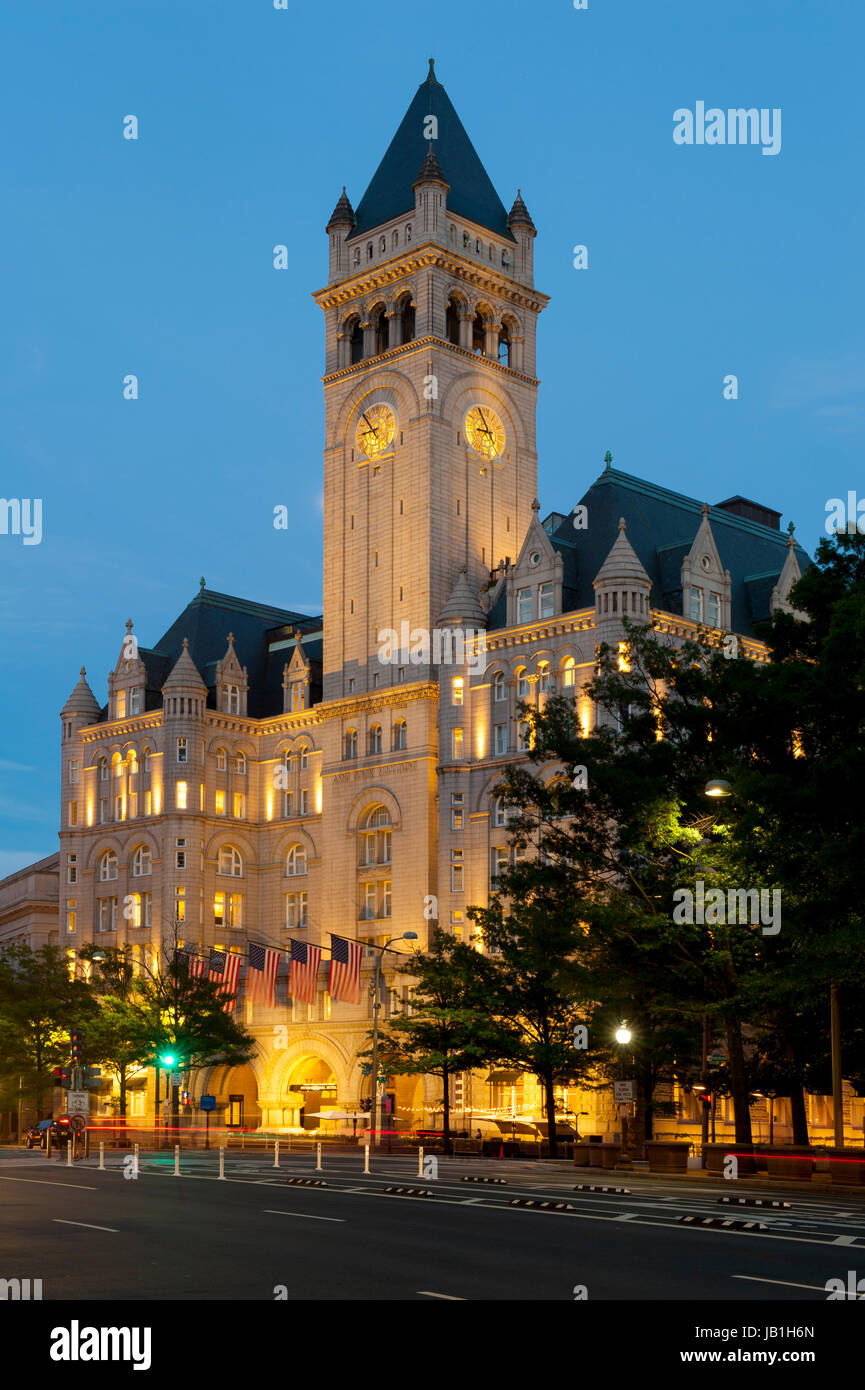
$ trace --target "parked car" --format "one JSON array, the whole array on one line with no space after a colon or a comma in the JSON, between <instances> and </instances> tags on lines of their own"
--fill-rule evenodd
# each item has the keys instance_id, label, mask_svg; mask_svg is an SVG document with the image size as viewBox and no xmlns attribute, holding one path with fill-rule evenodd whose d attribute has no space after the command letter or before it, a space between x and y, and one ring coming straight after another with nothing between
<instances>
[{"instance_id":1,"label":"parked car","mask_svg":"<svg viewBox=\"0 0 865 1390\"><path fill-rule=\"evenodd\" d=\"M37 1146L47 1150L48 1142L48 1135L50 1130L52 1146L65 1144L69 1142L73 1132L72 1122L70 1117L64 1115L59 1117L43 1119L27 1130L24 1139L24 1143L29 1150Z\"/></svg>"},{"instance_id":2,"label":"parked car","mask_svg":"<svg viewBox=\"0 0 865 1390\"><path fill-rule=\"evenodd\" d=\"M42 1136L45 1128L51 1124L52 1120L43 1120L36 1125L32 1126L26 1131L23 1142L28 1150L36 1147L40 1147L42 1143Z\"/></svg>"}]
</instances>

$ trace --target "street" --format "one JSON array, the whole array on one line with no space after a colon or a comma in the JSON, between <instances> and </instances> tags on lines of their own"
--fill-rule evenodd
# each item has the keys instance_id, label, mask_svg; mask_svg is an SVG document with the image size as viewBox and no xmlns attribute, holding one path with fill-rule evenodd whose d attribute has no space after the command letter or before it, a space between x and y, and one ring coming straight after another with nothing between
<instances>
[{"instance_id":1,"label":"street","mask_svg":"<svg viewBox=\"0 0 865 1390\"><path fill-rule=\"evenodd\" d=\"M139 1175L131 1178L132 1156L111 1151L101 1172L95 1156L71 1165L40 1153L9 1150L0 1155L0 1277L41 1279L43 1300L564 1300L827 1301L826 1280L865 1270L865 1201L858 1193L740 1184L577 1170L567 1164L439 1160L438 1178L417 1178L417 1159L373 1157L369 1176L362 1173L363 1154L324 1155L324 1171L316 1174L314 1154L283 1155L277 1172L271 1155L226 1154L224 1181L218 1178L218 1154L192 1150L181 1154L181 1177L174 1176L174 1155L142 1154ZM767 1229L747 1231L679 1224L683 1216L759 1222ZM790 1210L720 1204L721 1196L789 1201ZM577 1182L629 1187L630 1193L574 1192ZM518 1199L568 1204L565 1210L511 1206ZM291 1186L289 1177L321 1178L327 1187ZM433 1196L387 1194L387 1185L420 1190ZM474 1175L507 1178L503 1185L462 1181Z\"/></svg>"}]
</instances>

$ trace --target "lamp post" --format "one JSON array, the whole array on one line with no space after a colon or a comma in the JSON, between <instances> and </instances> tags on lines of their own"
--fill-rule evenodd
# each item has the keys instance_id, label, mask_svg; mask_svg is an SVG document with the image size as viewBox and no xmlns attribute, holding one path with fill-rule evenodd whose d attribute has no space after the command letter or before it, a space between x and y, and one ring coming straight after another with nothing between
<instances>
[{"instance_id":1,"label":"lamp post","mask_svg":"<svg viewBox=\"0 0 865 1390\"><path fill-rule=\"evenodd\" d=\"M631 1040L632 1034L623 1020L615 1034L615 1039L622 1050ZM627 1138L627 1118L624 1114L622 1117L622 1150L626 1150ZM624 1051L620 1050L620 1080L624 1080Z\"/></svg>"},{"instance_id":2,"label":"lamp post","mask_svg":"<svg viewBox=\"0 0 865 1390\"><path fill-rule=\"evenodd\" d=\"M393 948L386 944L380 947L372 947L377 953L374 967L372 987L373 999L373 1029L371 1085L372 1104L371 1109L371 1142L378 1146L380 1142L379 1119L378 1061L378 1018L380 1003L381 964L384 952ZM417 934L413 932L405 932L396 940L417 940Z\"/></svg>"}]
</instances>

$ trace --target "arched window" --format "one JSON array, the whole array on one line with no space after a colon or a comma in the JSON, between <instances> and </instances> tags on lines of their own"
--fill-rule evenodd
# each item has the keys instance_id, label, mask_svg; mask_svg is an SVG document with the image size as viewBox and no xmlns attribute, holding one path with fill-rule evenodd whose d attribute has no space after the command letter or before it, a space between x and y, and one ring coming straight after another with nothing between
<instances>
[{"instance_id":1,"label":"arched window","mask_svg":"<svg viewBox=\"0 0 865 1390\"><path fill-rule=\"evenodd\" d=\"M353 254L353 265L356 267L360 266L361 262L361 251L359 247L355 247Z\"/></svg>"},{"instance_id":2,"label":"arched window","mask_svg":"<svg viewBox=\"0 0 865 1390\"><path fill-rule=\"evenodd\" d=\"M362 817L360 823L360 866L391 864L391 848L392 826L390 814L384 806L377 805L370 808Z\"/></svg>"},{"instance_id":3,"label":"arched window","mask_svg":"<svg viewBox=\"0 0 865 1390\"><path fill-rule=\"evenodd\" d=\"M106 781L108 778L108 765L107 761L104 757L99 759L98 765L99 769L99 781Z\"/></svg>"},{"instance_id":4,"label":"arched window","mask_svg":"<svg viewBox=\"0 0 865 1390\"><path fill-rule=\"evenodd\" d=\"M399 719L394 723L393 728L392 747L394 751L404 751L407 747L407 726L405 720Z\"/></svg>"},{"instance_id":5,"label":"arched window","mask_svg":"<svg viewBox=\"0 0 865 1390\"><path fill-rule=\"evenodd\" d=\"M116 853L113 851L106 851L101 857L99 863L99 880L102 882L116 880L118 876L118 862Z\"/></svg>"},{"instance_id":6,"label":"arched window","mask_svg":"<svg viewBox=\"0 0 865 1390\"><path fill-rule=\"evenodd\" d=\"M243 877L243 861L240 853L234 846L228 845L222 847L219 852L217 872L222 876Z\"/></svg>"},{"instance_id":7,"label":"arched window","mask_svg":"<svg viewBox=\"0 0 865 1390\"><path fill-rule=\"evenodd\" d=\"M299 752L299 766L301 771L308 770L309 754L309 747L306 745L301 745Z\"/></svg>"},{"instance_id":8,"label":"arched window","mask_svg":"<svg viewBox=\"0 0 865 1390\"><path fill-rule=\"evenodd\" d=\"M459 306L458 302L452 298L449 298L446 309L445 337L448 342L459 347L460 337L460 329Z\"/></svg>"},{"instance_id":9,"label":"arched window","mask_svg":"<svg viewBox=\"0 0 865 1390\"><path fill-rule=\"evenodd\" d=\"M369 262L373 259L374 250L372 241L367 245L367 256Z\"/></svg>"},{"instance_id":10,"label":"arched window","mask_svg":"<svg viewBox=\"0 0 865 1390\"><path fill-rule=\"evenodd\" d=\"M146 747L142 751L142 771L147 774L150 770L151 750Z\"/></svg>"},{"instance_id":11,"label":"arched window","mask_svg":"<svg viewBox=\"0 0 865 1390\"><path fill-rule=\"evenodd\" d=\"M482 312L477 312L474 318L472 328L472 350L475 354L484 355L486 342L486 330Z\"/></svg>"},{"instance_id":12,"label":"arched window","mask_svg":"<svg viewBox=\"0 0 865 1390\"><path fill-rule=\"evenodd\" d=\"M500 702L505 700L507 692L506 687L505 677L502 672L498 671L494 673L492 685L493 689L493 698L494 702Z\"/></svg>"},{"instance_id":13,"label":"arched window","mask_svg":"<svg viewBox=\"0 0 865 1390\"><path fill-rule=\"evenodd\" d=\"M576 665L573 657L567 657L562 666L562 682L563 688L574 688L576 680Z\"/></svg>"},{"instance_id":14,"label":"arched window","mask_svg":"<svg viewBox=\"0 0 865 1390\"><path fill-rule=\"evenodd\" d=\"M493 823L495 828L501 828L508 825L508 811L503 797L499 797L494 800L493 807Z\"/></svg>"},{"instance_id":15,"label":"arched window","mask_svg":"<svg viewBox=\"0 0 865 1390\"><path fill-rule=\"evenodd\" d=\"M389 348L390 328L390 321L386 315L384 306L380 306L375 312L375 336L374 351L376 355L384 352Z\"/></svg>"},{"instance_id":16,"label":"arched window","mask_svg":"<svg viewBox=\"0 0 865 1390\"><path fill-rule=\"evenodd\" d=\"M502 324L498 340L498 359L501 364L508 366L512 366L510 330L506 324Z\"/></svg>"},{"instance_id":17,"label":"arched window","mask_svg":"<svg viewBox=\"0 0 865 1390\"><path fill-rule=\"evenodd\" d=\"M149 847L145 845L139 845L135 850L133 854L132 865L132 873L133 877L138 877L150 875L152 870L151 855L151 851Z\"/></svg>"},{"instance_id":18,"label":"arched window","mask_svg":"<svg viewBox=\"0 0 865 1390\"><path fill-rule=\"evenodd\" d=\"M349 760L357 758L357 732L353 729L349 729L345 735L345 759Z\"/></svg>"},{"instance_id":19,"label":"arched window","mask_svg":"<svg viewBox=\"0 0 865 1390\"><path fill-rule=\"evenodd\" d=\"M368 735L368 751L370 755L378 754L382 752L381 741L381 727L375 724L370 727Z\"/></svg>"},{"instance_id":20,"label":"arched window","mask_svg":"<svg viewBox=\"0 0 865 1390\"><path fill-rule=\"evenodd\" d=\"M216 750L216 766L218 771L225 771L227 766L226 750L221 747Z\"/></svg>"},{"instance_id":21,"label":"arched window","mask_svg":"<svg viewBox=\"0 0 865 1390\"><path fill-rule=\"evenodd\" d=\"M293 877L307 875L307 860L305 846L298 844L291 846L287 854L286 863L286 877Z\"/></svg>"},{"instance_id":22,"label":"arched window","mask_svg":"<svg viewBox=\"0 0 865 1390\"><path fill-rule=\"evenodd\" d=\"M552 688L552 680L549 662L544 661L538 664L539 688L539 693L549 693Z\"/></svg>"},{"instance_id":23,"label":"arched window","mask_svg":"<svg viewBox=\"0 0 865 1390\"><path fill-rule=\"evenodd\" d=\"M392 244L394 249L398 248L399 242L399 236L398 229L394 229L392 237Z\"/></svg>"},{"instance_id":24,"label":"arched window","mask_svg":"<svg viewBox=\"0 0 865 1390\"><path fill-rule=\"evenodd\" d=\"M409 295L402 299L400 305L402 342L407 343L413 340L415 335L415 308Z\"/></svg>"},{"instance_id":25,"label":"arched window","mask_svg":"<svg viewBox=\"0 0 865 1390\"><path fill-rule=\"evenodd\" d=\"M410 243L412 239L412 229L410 224L407 224L405 230L405 239L406 243Z\"/></svg>"},{"instance_id":26,"label":"arched window","mask_svg":"<svg viewBox=\"0 0 865 1390\"><path fill-rule=\"evenodd\" d=\"M379 242L379 250L380 254L385 254L387 249L385 236L381 235Z\"/></svg>"},{"instance_id":27,"label":"arched window","mask_svg":"<svg viewBox=\"0 0 865 1390\"><path fill-rule=\"evenodd\" d=\"M352 365L362 361L364 354L364 333L359 319L356 319L353 324L350 340L350 362Z\"/></svg>"},{"instance_id":28,"label":"arched window","mask_svg":"<svg viewBox=\"0 0 865 1390\"><path fill-rule=\"evenodd\" d=\"M530 685L525 668L519 668L517 673L516 688L516 696L518 700L526 700L529 696Z\"/></svg>"},{"instance_id":29,"label":"arched window","mask_svg":"<svg viewBox=\"0 0 865 1390\"><path fill-rule=\"evenodd\" d=\"M236 772L239 774L246 774L248 771L248 763L246 754L243 751L237 754L236 763Z\"/></svg>"}]
</instances>

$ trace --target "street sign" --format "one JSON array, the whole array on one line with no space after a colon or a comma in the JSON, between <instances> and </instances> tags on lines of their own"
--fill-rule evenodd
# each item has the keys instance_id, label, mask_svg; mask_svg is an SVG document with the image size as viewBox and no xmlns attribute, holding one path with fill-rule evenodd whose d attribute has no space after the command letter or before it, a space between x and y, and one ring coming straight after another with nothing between
<instances>
[{"instance_id":1,"label":"street sign","mask_svg":"<svg viewBox=\"0 0 865 1390\"><path fill-rule=\"evenodd\" d=\"M614 1100L618 1104L634 1101L634 1080L614 1081Z\"/></svg>"},{"instance_id":2,"label":"street sign","mask_svg":"<svg viewBox=\"0 0 865 1390\"><path fill-rule=\"evenodd\" d=\"M87 1127L85 1116L81 1114L74 1114L71 1120L71 1124L76 1133L83 1133Z\"/></svg>"},{"instance_id":3,"label":"street sign","mask_svg":"<svg viewBox=\"0 0 865 1390\"><path fill-rule=\"evenodd\" d=\"M172 1071L170 1075L170 1084L173 1086L180 1086L182 1082L182 1073L178 1071Z\"/></svg>"},{"instance_id":4,"label":"street sign","mask_svg":"<svg viewBox=\"0 0 865 1390\"><path fill-rule=\"evenodd\" d=\"M216 1102L215 1096L207 1094L209 1095L202 1095L199 1100L199 1106L202 1111L210 1111L215 1110Z\"/></svg>"},{"instance_id":5,"label":"street sign","mask_svg":"<svg viewBox=\"0 0 865 1390\"><path fill-rule=\"evenodd\" d=\"M90 1094L86 1091L74 1091L70 1090L67 1094L67 1102L66 1111L68 1115L77 1114L88 1115L90 1108Z\"/></svg>"}]
</instances>

